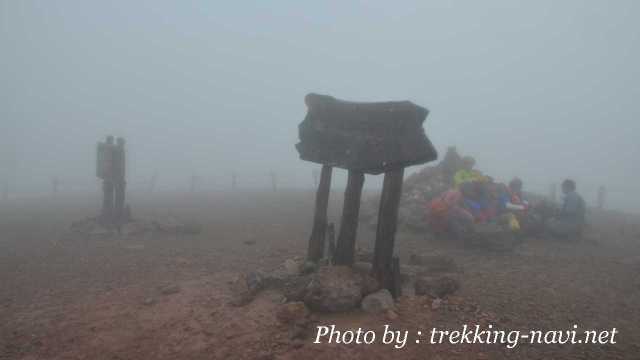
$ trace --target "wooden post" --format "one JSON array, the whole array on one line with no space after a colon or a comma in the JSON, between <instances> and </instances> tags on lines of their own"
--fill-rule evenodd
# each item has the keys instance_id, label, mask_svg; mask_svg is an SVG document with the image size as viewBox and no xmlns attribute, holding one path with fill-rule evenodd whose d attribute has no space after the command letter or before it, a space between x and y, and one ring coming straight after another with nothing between
<instances>
[{"instance_id":1,"label":"wooden post","mask_svg":"<svg viewBox=\"0 0 640 360\"><path fill-rule=\"evenodd\" d=\"M324 256L325 238L327 223L327 210L331 183L332 167L328 165L323 165L322 167L319 186L316 194L316 198L314 220L312 232L309 241L307 257L309 261L317 262Z\"/></svg>"},{"instance_id":2,"label":"wooden post","mask_svg":"<svg viewBox=\"0 0 640 360\"><path fill-rule=\"evenodd\" d=\"M400 266L399 257L395 255L392 259L392 290L390 291L393 297L396 298L400 297L402 294L402 288Z\"/></svg>"},{"instance_id":3,"label":"wooden post","mask_svg":"<svg viewBox=\"0 0 640 360\"><path fill-rule=\"evenodd\" d=\"M397 227L398 211L402 188L404 168L385 173L382 192L380 200L373 264L373 274L383 287L394 293L392 261L394 249L395 235Z\"/></svg>"},{"instance_id":4,"label":"wooden post","mask_svg":"<svg viewBox=\"0 0 640 360\"><path fill-rule=\"evenodd\" d=\"M348 182L345 191L343 209L340 228L334 261L335 265L353 265L355 253L355 244L359 219L359 214L361 195L364 182L364 173L349 170L348 175Z\"/></svg>"}]
</instances>

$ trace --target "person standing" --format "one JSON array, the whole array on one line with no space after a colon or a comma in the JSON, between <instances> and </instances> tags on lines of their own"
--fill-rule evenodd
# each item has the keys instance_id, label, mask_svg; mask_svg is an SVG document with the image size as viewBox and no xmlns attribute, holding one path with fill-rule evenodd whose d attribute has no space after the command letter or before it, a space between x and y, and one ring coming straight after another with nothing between
<instances>
[{"instance_id":1,"label":"person standing","mask_svg":"<svg viewBox=\"0 0 640 360\"><path fill-rule=\"evenodd\" d=\"M97 146L96 175L99 179L102 179L103 196L102 209L100 219L105 224L110 224L113 222L114 210L114 193L113 160L115 146L114 143L114 137L109 134L104 142L99 142Z\"/></svg>"}]
</instances>

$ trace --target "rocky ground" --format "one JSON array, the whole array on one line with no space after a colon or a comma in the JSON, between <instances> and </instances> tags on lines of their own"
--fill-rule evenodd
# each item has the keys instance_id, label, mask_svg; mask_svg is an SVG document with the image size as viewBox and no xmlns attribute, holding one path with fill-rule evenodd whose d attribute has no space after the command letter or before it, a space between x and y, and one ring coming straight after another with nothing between
<instances>
[{"instance_id":1,"label":"rocky ground","mask_svg":"<svg viewBox=\"0 0 640 360\"><path fill-rule=\"evenodd\" d=\"M402 264L416 263L417 256L436 254L453 260L456 270L448 270L459 283L457 291L437 299L431 294L413 296L410 282L392 311L372 312L360 310L335 314L312 313L299 303L283 304L284 296L281 290L266 288L242 306L233 306L234 286L242 275L258 271L267 273L304 254L311 225L314 193L310 191L250 192L190 194L163 194L150 198L132 193L133 214L145 219L178 219L184 223L200 224L196 231L159 231L155 225L120 235L97 232L88 234L69 231L72 223L95 212L98 203L93 198L47 199L14 201L0 208L0 359L429 359L637 359L640 352L640 218L611 212L591 213L587 239L581 243L564 243L543 239L527 239L510 254L466 248L461 244L419 233L401 232L396 242ZM574 323L583 328L609 329L615 327L620 331L617 345L522 345L510 351L503 346L416 344L413 334L403 350L380 344L364 345L313 344L315 326L334 324L340 329L364 328L379 331L387 323L394 329L426 332L433 327L455 329L461 325L479 323L509 329L569 329ZM373 233L369 226L360 226L358 245L363 255L372 249ZM338 223L342 196L336 193L331 197L330 220ZM366 304L366 308L383 306L383 301Z\"/></svg>"}]
</instances>

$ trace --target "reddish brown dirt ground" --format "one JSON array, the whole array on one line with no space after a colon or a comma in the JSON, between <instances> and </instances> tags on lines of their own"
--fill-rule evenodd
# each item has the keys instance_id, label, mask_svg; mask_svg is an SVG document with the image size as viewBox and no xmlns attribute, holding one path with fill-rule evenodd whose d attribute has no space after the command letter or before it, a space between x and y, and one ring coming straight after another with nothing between
<instances>
[{"instance_id":1,"label":"reddish brown dirt ground","mask_svg":"<svg viewBox=\"0 0 640 360\"><path fill-rule=\"evenodd\" d=\"M608 213L593 214L586 241L578 244L528 238L515 252L503 254L465 248L454 242L401 232L396 243L401 260L413 253L439 252L453 257L461 267L462 290L433 310L430 298L406 296L399 299L397 319L356 313L338 315L313 314L314 325L336 324L341 330L360 327L380 331L385 324L411 332L407 346L399 351L388 345L358 345L314 344L313 328L305 340L290 340L286 329L275 320L274 312L282 296L274 291L265 291L246 307L229 307L229 283L239 272L274 268L288 258L304 255L311 224L314 194L310 191L249 192L184 195L131 196L135 215L154 219L168 214L203 224L203 232L197 235L158 235L129 238L81 238L68 233L70 223L95 213L98 202L75 199L17 200L0 208L0 359L441 359L640 359L640 223L637 217ZM520 345L512 350L496 345L444 345L416 344L414 333L434 327L451 328L474 323L491 324L508 329L570 329L574 323L582 328L619 329L616 345ZM373 237L371 230L361 225L358 246L370 250ZM340 194L332 194L330 217L333 222L339 221ZM177 293L163 295L160 289L168 284L180 287Z\"/></svg>"}]
</instances>

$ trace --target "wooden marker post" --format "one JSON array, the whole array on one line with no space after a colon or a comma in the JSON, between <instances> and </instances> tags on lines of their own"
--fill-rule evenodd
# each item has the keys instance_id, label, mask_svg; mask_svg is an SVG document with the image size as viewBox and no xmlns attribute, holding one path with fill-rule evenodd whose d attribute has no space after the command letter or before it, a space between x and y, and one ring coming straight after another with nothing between
<instances>
[{"instance_id":1,"label":"wooden marker post","mask_svg":"<svg viewBox=\"0 0 640 360\"><path fill-rule=\"evenodd\" d=\"M307 256L307 260L315 262L319 261L324 256L325 238L327 223L327 212L330 189L331 185L332 167L328 165L323 165L321 171L320 180L316 195L314 219L312 231L309 241Z\"/></svg>"},{"instance_id":2,"label":"wooden marker post","mask_svg":"<svg viewBox=\"0 0 640 360\"><path fill-rule=\"evenodd\" d=\"M396 286L394 282L392 262L396 230L397 230L398 210L401 196L404 168L393 170L385 173L379 208L375 245L374 250L373 271L374 275L383 287L391 291L394 296L398 296L395 293Z\"/></svg>"},{"instance_id":3,"label":"wooden marker post","mask_svg":"<svg viewBox=\"0 0 640 360\"><path fill-rule=\"evenodd\" d=\"M364 173L350 170L348 173L348 182L345 191L343 209L338 239L334 261L335 265L353 265L355 253L355 244L359 219L359 213L362 189L364 182Z\"/></svg>"}]
</instances>

